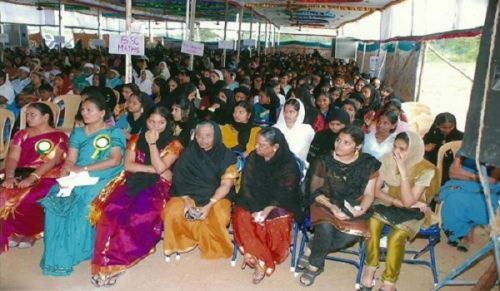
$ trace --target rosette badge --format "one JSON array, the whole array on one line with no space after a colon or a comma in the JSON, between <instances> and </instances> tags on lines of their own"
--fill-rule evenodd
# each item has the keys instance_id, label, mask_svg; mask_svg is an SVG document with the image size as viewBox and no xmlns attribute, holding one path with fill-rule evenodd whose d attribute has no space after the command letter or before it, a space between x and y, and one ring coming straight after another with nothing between
<instances>
[{"instance_id":1,"label":"rosette badge","mask_svg":"<svg viewBox=\"0 0 500 291\"><path fill-rule=\"evenodd\" d=\"M44 157L48 155L52 152L53 152L54 147L54 143L50 140L48 139L42 139L35 144L35 149L38 154L43 157Z\"/></svg>"},{"instance_id":2,"label":"rosette badge","mask_svg":"<svg viewBox=\"0 0 500 291\"><path fill-rule=\"evenodd\" d=\"M111 138L108 136L110 135L102 134L98 136L94 139L93 147L94 145L95 150L92 156L92 159L96 159L101 157L101 156L104 152L106 150L110 147L111 143Z\"/></svg>"}]
</instances>

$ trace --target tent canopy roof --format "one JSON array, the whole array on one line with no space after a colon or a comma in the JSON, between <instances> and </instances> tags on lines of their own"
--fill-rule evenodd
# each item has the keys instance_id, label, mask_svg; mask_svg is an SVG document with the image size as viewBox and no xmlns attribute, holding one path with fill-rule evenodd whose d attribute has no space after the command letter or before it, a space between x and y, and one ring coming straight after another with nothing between
<instances>
[{"instance_id":1,"label":"tent canopy roof","mask_svg":"<svg viewBox=\"0 0 500 291\"><path fill-rule=\"evenodd\" d=\"M244 6L244 22L252 21L256 22L260 19L269 21L279 27L303 27L335 29L349 22L355 21L376 11L384 9L403 0L303 0L299 1L287 0L270 1L262 0L228 0L228 21L234 21L236 14L240 12L240 8ZM134 18L149 18L157 20L184 21L186 12L186 0L132 0ZM65 6L65 11L76 11L93 14L97 14L97 9L101 9L104 15L113 17L124 18L125 0L60 0ZM224 21L225 0L196 0L196 20L211 21ZM58 9L59 0L16 0L15 3L36 6L42 9Z\"/></svg>"}]
</instances>

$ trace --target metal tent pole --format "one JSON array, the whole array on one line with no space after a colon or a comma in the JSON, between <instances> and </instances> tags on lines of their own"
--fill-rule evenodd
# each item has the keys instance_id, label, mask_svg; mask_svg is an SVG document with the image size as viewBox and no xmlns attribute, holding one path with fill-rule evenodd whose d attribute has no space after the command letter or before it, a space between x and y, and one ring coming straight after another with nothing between
<instances>
[{"instance_id":1,"label":"metal tent pole","mask_svg":"<svg viewBox=\"0 0 500 291\"><path fill-rule=\"evenodd\" d=\"M227 37L227 27L228 9L228 0L226 0L225 3L224 21L224 25L223 40L225 41ZM225 67L226 65L226 49L224 46L223 52L222 63L222 67Z\"/></svg>"},{"instance_id":2,"label":"metal tent pole","mask_svg":"<svg viewBox=\"0 0 500 291\"><path fill-rule=\"evenodd\" d=\"M195 22L196 4L196 0L190 0L192 1L191 4L190 25L189 29L190 31L189 40L192 41L194 40L194 26ZM194 56L192 53L190 56L189 66L189 70L193 70L194 62Z\"/></svg>"},{"instance_id":3,"label":"metal tent pole","mask_svg":"<svg viewBox=\"0 0 500 291\"><path fill-rule=\"evenodd\" d=\"M242 20L244 15L244 11L243 6L241 6L240 11L239 19L238 32L238 39L236 47L237 49L236 64L239 64L240 59L241 41L241 34Z\"/></svg>"},{"instance_id":4,"label":"metal tent pole","mask_svg":"<svg viewBox=\"0 0 500 291\"><path fill-rule=\"evenodd\" d=\"M126 35L129 36L131 35L131 31L132 13L132 0L126 0ZM125 79L125 83L132 83L132 67L131 56L130 54L126 54L125 61L126 66Z\"/></svg>"}]
</instances>

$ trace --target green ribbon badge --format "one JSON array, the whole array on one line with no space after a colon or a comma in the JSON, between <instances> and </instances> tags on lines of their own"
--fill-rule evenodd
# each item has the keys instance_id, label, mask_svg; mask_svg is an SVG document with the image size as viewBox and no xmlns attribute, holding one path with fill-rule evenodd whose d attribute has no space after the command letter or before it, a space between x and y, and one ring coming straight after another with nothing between
<instances>
[{"instance_id":1,"label":"green ribbon badge","mask_svg":"<svg viewBox=\"0 0 500 291\"><path fill-rule=\"evenodd\" d=\"M101 134L94 139L93 145L95 149L95 151L92 156L91 158L95 160L96 159L101 157L101 156L104 152L106 150L110 147L111 143L111 139L109 135L103 134Z\"/></svg>"},{"instance_id":2,"label":"green ribbon badge","mask_svg":"<svg viewBox=\"0 0 500 291\"><path fill-rule=\"evenodd\" d=\"M47 139L42 139L35 144L35 149L38 154L42 156L45 156L49 154L53 151L54 147L54 143L51 140Z\"/></svg>"}]
</instances>

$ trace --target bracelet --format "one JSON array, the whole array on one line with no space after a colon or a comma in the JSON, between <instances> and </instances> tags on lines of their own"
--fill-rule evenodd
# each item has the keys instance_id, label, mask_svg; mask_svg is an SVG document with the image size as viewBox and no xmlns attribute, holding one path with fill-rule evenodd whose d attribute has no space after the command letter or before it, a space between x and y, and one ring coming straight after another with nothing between
<instances>
[{"instance_id":1,"label":"bracelet","mask_svg":"<svg viewBox=\"0 0 500 291\"><path fill-rule=\"evenodd\" d=\"M35 180L40 180L41 177L37 174L35 172L31 172L33 173L30 173L30 175L35 177L37 179Z\"/></svg>"},{"instance_id":2,"label":"bracelet","mask_svg":"<svg viewBox=\"0 0 500 291\"><path fill-rule=\"evenodd\" d=\"M212 198L210 198L209 201L214 203L218 202L218 199Z\"/></svg>"}]
</instances>

